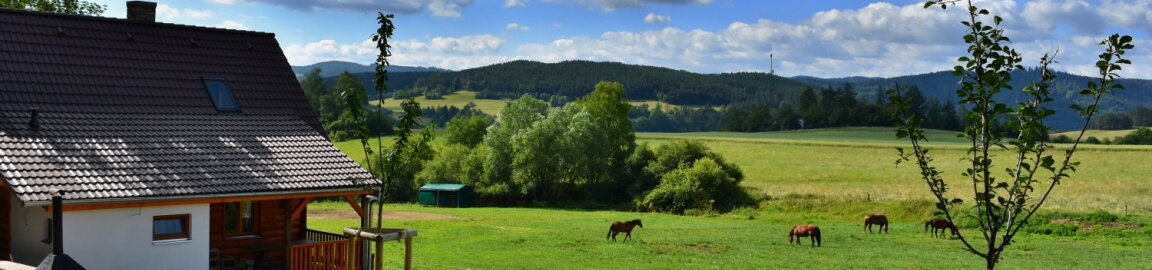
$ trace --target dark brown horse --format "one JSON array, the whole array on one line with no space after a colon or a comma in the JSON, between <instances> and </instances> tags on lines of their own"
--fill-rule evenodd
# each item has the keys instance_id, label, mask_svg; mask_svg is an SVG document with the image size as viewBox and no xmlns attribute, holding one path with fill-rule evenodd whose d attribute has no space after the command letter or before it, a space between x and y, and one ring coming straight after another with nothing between
<instances>
[{"instance_id":1,"label":"dark brown horse","mask_svg":"<svg viewBox=\"0 0 1152 270\"><path fill-rule=\"evenodd\" d=\"M630 240L631 233L634 227L638 226L642 228L644 227L640 219L625 222L617 221L612 223L607 238L611 238L611 240L615 242L618 234L622 232L626 234L625 241Z\"/></svg>"},{"instance_id":2,"label":"dark brown horse","mask_svg":"<svg viewBox=\"0 0 1152 270\"><path fill-rule=\"evenodd\" d=\"M872 233L872 225L878 225L881 232L888 233L889 224L886 215L877 215L869 214L864 217L864 228L867 232Z\"/></svg>"},{"instance_id":3,"label":"dark brown horse","mask_svg":"<svg viewBox=\"0 0 1152 270\"><path fill-rule=\"evenodd\" d=\"M810 237L813 246L821 246L821 236L820 229L816 225L812 224L806 225L795 225L791 230L788 236L788 240L791 245L795 237L795 242L798 246L800 243L800 237Z\"/></svg>"},{"instance_id":4,"label":"dark brown horse","mask_svg":"<svg viewBox=\"0 0 1152 270\"><path fill-rule=\"evenodd\" d=\"M955 236L958 235L957 229L954 224L947 220L938 218L933 218L925 221L925 231L927 232L928 228L931 227L933 236L936 237L938 236L942 238L945 237L944 232L945 229L949 229L954 237Z\"/></svg>"}]
</instances>

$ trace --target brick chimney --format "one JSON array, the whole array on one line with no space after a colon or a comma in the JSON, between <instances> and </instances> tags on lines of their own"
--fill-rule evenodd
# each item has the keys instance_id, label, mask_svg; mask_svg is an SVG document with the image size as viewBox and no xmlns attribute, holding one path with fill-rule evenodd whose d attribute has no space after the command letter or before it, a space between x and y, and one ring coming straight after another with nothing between
<instances>
[{"instance_id":1,"label":"brick chimney","mask_svg":"<svg viewBox=\"0 0 1152 270\"><path fill-rule=\"evenodd\" d=\"M155 22L156 8L157 4L155 2L141 1L127 1L127 19L131 20L149 22Z\"/></svg>"}]
</instances>

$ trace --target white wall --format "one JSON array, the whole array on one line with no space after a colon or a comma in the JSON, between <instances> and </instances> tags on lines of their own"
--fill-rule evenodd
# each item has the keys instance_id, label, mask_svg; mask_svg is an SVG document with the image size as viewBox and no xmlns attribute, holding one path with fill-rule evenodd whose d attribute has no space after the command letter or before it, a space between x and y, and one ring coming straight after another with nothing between
<instances>
[{"instance_id":1,"label":"white wall","mask_svg":"<svg viewBox=\"0 0 1152 270\"><path fill-rule=\"evenodd\" d=\"M45 256L52 252L52 248L51 243L44 243L40 241L43 239L46 220L51 217L51 213L40 207L22 207L19 199L15 195L11 195L11 208L12 248L12 255L15 261L21 263L34 266L39 264Z\"/></svg>"},{"instance_id":2,"label":"white wall","mask_svg":"<svg viewBox=\"0 0 1152 270\"><path fill-rule=\"evenodd\" d=\"M109 209L64 212L63 220L64 252L88 269L208 269L209 233L210 206L206 204L169 206ZM152 222L154 216L190 214L190 240L185 242L162 244L155 244L152 240ZM40 244L48 249L36 252L28 251L41 258L51 252L51 244ZM42 209L36 206L31 212L39 211L45 214L39 221L51 215ZM14 228L14 235L23 235L20 229ZM39 243L41 235L35 232L35 242ZM25 247L14 243L14 248L19 250ZM38 260L30 264L39 264Z\"/></svg>"}]
</instances>

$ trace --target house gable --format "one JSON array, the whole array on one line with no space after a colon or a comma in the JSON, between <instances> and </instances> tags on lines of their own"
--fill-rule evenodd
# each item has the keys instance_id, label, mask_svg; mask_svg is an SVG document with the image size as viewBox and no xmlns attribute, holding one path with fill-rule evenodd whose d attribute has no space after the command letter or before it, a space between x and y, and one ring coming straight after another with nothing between
<instances>
[{"instance_id":1,"label":"house gable","mask_svg":"<svg viewBox=\"0 0 1152 270\"><path fill-rule=\"evenodd\" d=\"M143 200L166 200L202 196L343 190L358 189L357 182L370 181L373 177L329 143L273 34L95 17L0 9L0 176L22 203L42 204L50 200L50 190L66 191L65 199L71 203ZM216 108L204 83L206 77L227 82L239 110L222 112Z\"/></svg>"}]
</instances>

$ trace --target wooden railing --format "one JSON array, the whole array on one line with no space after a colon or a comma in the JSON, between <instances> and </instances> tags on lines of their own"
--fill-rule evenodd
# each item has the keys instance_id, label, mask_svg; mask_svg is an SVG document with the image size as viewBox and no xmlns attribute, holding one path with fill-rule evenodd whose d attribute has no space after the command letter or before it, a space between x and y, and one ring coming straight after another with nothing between
<instances>
[{"instance_id":1,"label":"wooden railing","mask_svg":"<svg viewBox=\"0 0 1152 270\"><path fill-rule=\"evenodd\" d=\"M346 270L348 261L348 246L349 242L346 236L324 232L311 230L307 230L305 239L316 242L296 244L292 245L290 252L291 259L289 269L294 270ZM358 239L357 242L354 262L360 262L360 242ZM360 265L356 264L354 269L361 269Z\"/></svg>"},{"instance_id":2,"label":"wooden railing","mask_svg":"<svg viewBox=\"0 0 1152 270\"><path fill-rule=\"evenodd\" d=\"M340 241L342 240L346 241L348 237L344 235L322 231L307 229L305 232L305 239L318 242L336 241Z\"/></svg>"}]
</instances>

